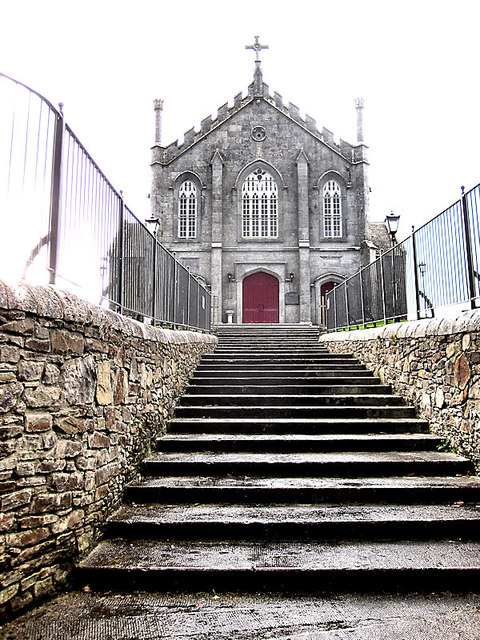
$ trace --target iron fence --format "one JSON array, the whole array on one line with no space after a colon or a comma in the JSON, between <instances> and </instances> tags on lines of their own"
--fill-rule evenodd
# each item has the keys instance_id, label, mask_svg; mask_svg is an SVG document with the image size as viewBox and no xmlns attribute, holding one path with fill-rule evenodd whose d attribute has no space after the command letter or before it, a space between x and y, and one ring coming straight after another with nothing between
<instances>
[{"instance_id":1,"label":"iron fence","mask_svg":"<svg viewBox=\"0 0 480 640\"><path fill-rule=\"evenodd\" d=\"M480 301L480 184L467 193L462 189L462 198L417 230L412 230L412 235L383 254L376 260L335 287L326 297L326 325L328 330L341 330L371 326L410 319L433 317L452 305L476 308Z\"/></svg>"},{"instance_id":2,"label":"iron fence","mask_svg":"<svg viewBox=\"0 0 480 640\"><path fill-rule=\"evenodd\" d=\"M148 322L206 330L210 330L211 298L204 285L167 250L125 204L121 192L116 191L64 119L61 107L58 111L48 100L27 86L0 73L0 277L9 281L24 279L33 283L50 283L73 292L95 303Z\"/></svg>"}]
</instances>

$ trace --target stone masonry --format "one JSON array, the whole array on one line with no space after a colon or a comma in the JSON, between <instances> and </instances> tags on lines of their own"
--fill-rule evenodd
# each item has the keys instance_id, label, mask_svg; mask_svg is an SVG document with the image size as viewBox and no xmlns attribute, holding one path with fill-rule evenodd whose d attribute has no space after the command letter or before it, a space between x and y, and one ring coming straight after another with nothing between
<instances>
[{"instance_id":1,"label":"stone masonry","mask_svg":"<svg viewBox=\"0 0 480 640\"><path fill-rule=\"evenodd\" d=\"M164 146L157 140L152 150L152 217L158 220L158 238L187 266L210 286L215 302L215 323L227 322L227 310L233 311L233 323L247 322L243 319L243 284L246 278L260 270L279 280L279 323L321 323L321 286L330 282L339 283L373 258L373 246L370 242L368 164L361 128L363 101L357 101L358 141L354 144L335 139L333 133L324 127L317 128L316 121L309 116L301 117L299 108L294 103L284 104L282 96L275 92L271 95L262 75L258 60L253 83L249 86L247 95L238 94L231 105L221 106L215 119L204 119L198 132L192 129L185 133L183 141ZM278 232L271 237L246 236L242 228L242 186L250 175L259 170L265 171L272 176L278 190ZM335 181L341 192L341 233L335 237L326 237L322 207L323 189L329 181ZM196 232L193 237L181 237L179 230L179 208L180 190L186 181L194 185L197 195ZM156 100L157 127L158 132L160 108Z\"/></svg>"},{"instance_id":2,"label":"stone masonry","mask_svg":"<svg viewBox=\"0 0 480 640\"><path fill-rule=\"evenodd\" d=\"M52 593L67 577L73 561L94 543L106 518L120 502L125 484L137 476L137 463L149 452L152 440L162 433L166 422L202 354L214 350L216 338L198 333L165 330L147 326L91 304L51 287L35 287L23 284L13 289L0 283L0 615L9 615Z\"/></svg>"},{"instance_id":3,"label":"stone masonry","mask_svg":"<svg viewBox=\"0 0 480 640\"><path fill-rule=\"evenodd\" d=\"M322 335L321 342L335 353L353 353L386 384L391 384L396 392L402 395L418 408L420 416L429 420L432 431L448 440L455 449L472 459L478 472L480 463L480 310L461 314L453 319L435 319L393 324L377 328Z\"/></svg>"}]
</instances>

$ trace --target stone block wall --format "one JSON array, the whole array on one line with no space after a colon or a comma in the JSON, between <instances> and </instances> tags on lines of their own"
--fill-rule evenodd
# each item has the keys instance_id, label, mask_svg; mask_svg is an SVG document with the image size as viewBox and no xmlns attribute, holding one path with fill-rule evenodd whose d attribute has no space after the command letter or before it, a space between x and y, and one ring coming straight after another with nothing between
<instances>
[{"instance_id":1,"label":"stone block wall","mask_svg":"<svg viewBox=\"0 0 480 640\"><path fill-rule=\"evenodd\" d=\"M185 331L169 331L147 326L91 304L51 287L34 287L23 284L12 289L0 281L0 616L7 616L54 592L67 576L75 559L95 542L105 519L120 502L125 484L137 475L138 464L149 451L156 436L164 431L167 420L202 354L214 350L216 337Z\"/></svg>"},{"instance_id":2,"label":"stone block wall","mask_svg":"<svg viewBox=\"0 0 480 640\"><path fill-rule=\"evenodd\" d=\"M372 329L324 334L319 340L334 353L353 353L386 384L391 384L395 392L403 396L417 407L419 416L430 421L431 431L449 440L456 450L472 459L478 472L480 471L480 309L451 318L424 320L394 324Z\"/></svg>"}]
</instances>

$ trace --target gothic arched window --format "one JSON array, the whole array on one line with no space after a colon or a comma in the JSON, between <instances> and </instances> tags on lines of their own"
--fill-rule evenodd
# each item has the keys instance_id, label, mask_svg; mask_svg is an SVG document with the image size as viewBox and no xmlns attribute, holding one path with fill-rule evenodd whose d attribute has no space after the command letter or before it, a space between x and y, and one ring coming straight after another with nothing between
<instances>
[{"instance_id":1,"label":"gothic arched window","mask_svg":"<svg viewBox=\"0 0 480 640\"><path fill-rule=\"evenodd\" d=\"M275 180L271 174L261 168L257 168L246 177L242 187L242 237L278 237L278 188Z\"/></svg>"},{"instance_id":2,"label":"gothic arched window","mask_svg":"<svg viewBox=\"0 0 480 640\"><path fill-rule=\"evenodd\" d=\"M178 238L196 238L197 216L197 189L194 183L189 180L185 180L182 184L179 190L178 203Z\"/></svg>"},{"instance_id":3,"label":"gothic arched window","mask_svg":"<svg viewBox=\"0 0 480 640\"><path fill-rule=\"evenodd\" d=\"M341 189L337 182L333 180L328 180L323 187L323 206L324 236L326 237L337 238L342 236L342 221L341 198Z\"/></svg>"}]
</instances>

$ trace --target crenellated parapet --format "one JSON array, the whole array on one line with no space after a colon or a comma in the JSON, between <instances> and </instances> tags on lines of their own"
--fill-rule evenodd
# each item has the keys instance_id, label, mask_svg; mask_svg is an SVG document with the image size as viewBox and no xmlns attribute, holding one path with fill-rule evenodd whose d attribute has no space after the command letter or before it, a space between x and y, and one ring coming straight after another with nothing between
<instances>
[{"instance_id":1,"label":"crenellated parapet","mask_svg":"<svg viewBox=\"0 0 480 640\"><path fill-rule=\"evenodd\" d=\"M261 85L253 83L249 86L246 96L241 92L234 96L233 105L225 103L219 107L215 118L210 115L201 121L199 131L193 127L185 132L182 143L178 139L166 147L156 144L153 148L152 163L168 164L192 146L199 142L233 116L252 102L256 100L264 100L307 131L344 158L350 164L366 162L365 147L362 139L355 145L340 139L336 139L333 132L325 127L318 129L316 120L307 114L303 118L298 106L291 102L285 104L282 95L275 91L270 95L268 86L264 81Z\"/></svg>"}]
</instances>

